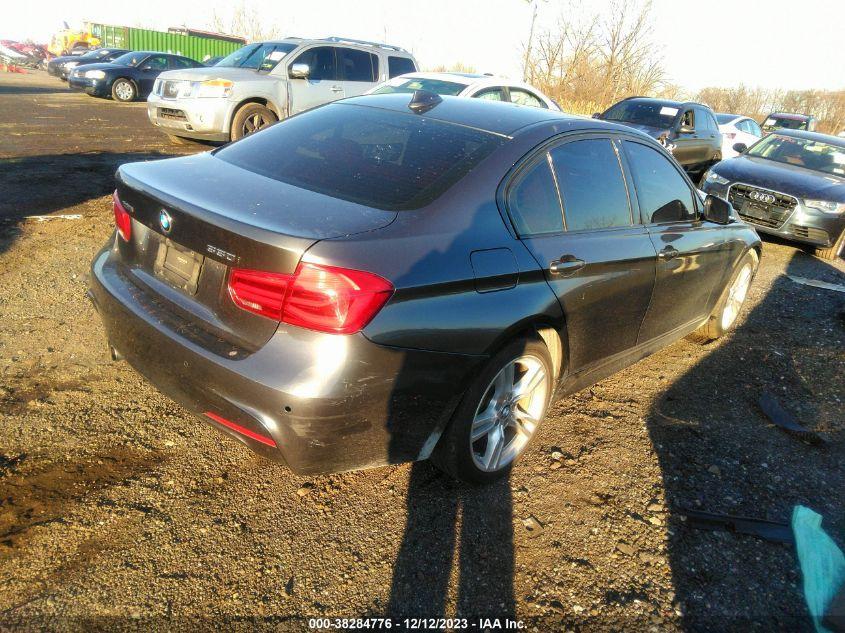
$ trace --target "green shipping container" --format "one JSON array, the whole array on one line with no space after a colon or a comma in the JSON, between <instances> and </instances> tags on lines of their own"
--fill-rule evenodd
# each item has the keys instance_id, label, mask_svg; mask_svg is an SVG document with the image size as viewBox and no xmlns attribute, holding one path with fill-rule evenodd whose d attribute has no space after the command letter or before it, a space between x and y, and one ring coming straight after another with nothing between
<instances>
[{"instance_id":1,"label":"green shipping container","mask_svg":"<svg viewBox=\"0 0 845 633\"><path fill-rule=\"evenodd\" d=\"M100 39L102 47L123 48L140 51L158 51L182 55L201 62L210 57L225 56L241 47L245 42L230 41L232 39L222 39L169 32L156 31L131 27L89 23L88 28L92 34Z\"/></svg>"}]
</instances>

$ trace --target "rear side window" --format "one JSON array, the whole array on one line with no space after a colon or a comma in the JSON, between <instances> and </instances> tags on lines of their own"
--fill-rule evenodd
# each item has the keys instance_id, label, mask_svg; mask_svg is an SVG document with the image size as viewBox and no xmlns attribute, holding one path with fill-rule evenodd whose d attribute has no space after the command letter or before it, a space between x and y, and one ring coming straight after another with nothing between
<instances>
[{"instance_id":1,"label":"rear side window","mask_svg":"<svg viewBox=\"0 0 845 633\"><path fill-rule=\"evenodd\" d=\"M348 81L375 82L378 76L378 57L374 54L367 52L354 49L344 48L337 49L339 70L342 80Z\"/></svg>"},{"instance_id":2,"label":"rear side window","mask_svg":"<svg viewBox=\"0 0 845 633\"><path fill-rule=\"evenodd\" d=\"M544 154L542 159L522 173L510 188L508 195L508 209L519 235L538 235L563 232L563 224L560 203L549 163Z\"/></svg>"},{"instance_id":3,"label":"rear side window","mask_svg":"<svg viewBox=\"0 0 845 633\"><path fill-rule=\"evenodd\" d=\"M570 142L555 148L551 154L563 204L567 231L611 228L631 225L631 213L627 191L617 155L610 139L590 139Z\"/></svg>"},{"instance_id":4,"label":"rear side window","mask_svg":"<svg viewBox=\"0 0 845 633\"><path fill-rule=\"evenodd\" d=\"M686 181L668 159L656 150L639 143L625 141L624 145L634 181L642 215L646 222L655 223L690 221L695 220L696 214L691 190Z\"/></svg>"},{"instance_id":5,"label":"rear side window","mask_svg":"<svg viewBox=\"0 0 845 633\"><path fill-rule=\"evenodd\" d=\"M398 210L418 208L427 204L446 191L503 142L502 137L472 128L434 120L414 114L347 104L330 104L287 119L267 129L217 150L215 156L238 167L311 191L381 209Z\"/></svg>"},{"instance_id":6,"label":"rear side window","mask_svg":"<svg viewBox=\"0 0 845 633\"><path fill-rule=\"evenodd\" d=\"M192 60L186 58L178 57L171 57L170 60L170 65L171 69L179 69L194 68L197 64Z\"/></svg>"},{"instance_id":7,"label":"rear side window","mask_svg":"<svg viewBox=\"0 0 845 633\"><path fill-rule=\"evenodd\" d=\"M525 105L534 107L545 108L547 107L537 96L527 91L520 88L515 88L511 87L509 91L510 93L510 98L511 102L521 105Z\"/></svg>"},{"instance_id":8,"label":"rear side window","mask_svg":"<svg viewBox=\"0 0 845 633\"><path fill-rule=\"evenodd\" d=\"M388 61L389 78L392 78L401 75L414 72L417 70L413 60L403 57L389 56Z\"/></svg>"},{"instance_id":9,"label":"rear side window","mask_svg":"<svg viewBox=\"0 0 845 633\"><path fill-rule=\"evenodd\" d=\"M505 100L503 92L500 87L494 87L479 91L472 97L481 99L499 101L503 101Z\"/></svg>"}]
</instances>

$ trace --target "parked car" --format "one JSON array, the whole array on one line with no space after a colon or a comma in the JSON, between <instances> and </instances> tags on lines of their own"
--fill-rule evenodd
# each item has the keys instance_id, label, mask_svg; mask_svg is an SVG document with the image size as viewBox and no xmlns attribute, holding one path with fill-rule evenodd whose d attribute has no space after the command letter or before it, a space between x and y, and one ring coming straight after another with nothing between
<instances>
[{"instance_id":1,"label":"parked car","mask_svg":"<svg viewBox=\"0 0 845 633\"><path fill-rule=\"evenodd\" d=\"M163 72L169 69L185 69L202 68L201 63L187 57L151 51L133 51L118 57L108 63L91 64L73 70L67 80L72 89L81 90L93 96L104 97L112 97L115 101L127 102L146 97L151 91L157 77Z\"/></svg>"},{"instance_id":2,"label":"parked car","mask_svg":"<svg viewBox=\"0 0 845 633\"><path fill-rule=\"evenodd\" d=\"M416 70L416 63L411 54L396 46L332 37L327 39L309 40L297 38L250 44L229 55L212 68L163 73L148 100L149 120L177 142L183 137L214 141L236 140L296 113L345 97L360 95L386 79Z\"/></svg>"},{"instance_id":3,"label":"parked car","mask_svg":"<svg viewBox=\"0 0 845 633\"><path fill-rule=\"evenodd\" d=\"M779 129L748 148L739 143L734 148L741 153L739 157L724 161L713 167L705 177L702 188L705 192L730 200L742 218L762 232L776 235L812 246L817 256L829 260L842 255L845 242L845 139L830 135L800 131Z\"/></svg>"},{"instance_id":4,"label":"parked car","mask_svg":"<svg viewBox=\"0 0 845 633\"><path fill-rule=\"evenodd\" d=\"M719 113L715 115L722 137L722 158L725 159L737 156L739 154L733 148L734 144L741 143L747 146L753 145L762 135L762 131L758 123L749 117L735 114Z\"/></svg>"},{"instance_id":5,"label":"parked car","mask_svg":"<svg viewBox=\"0 0 845 633\"><path fill-rule=\"evenodd\" d=\"M703 204L683 170L657 142L631 128L539 108L420 93L354 97L295 116L255 135L205 154L121 165L114 200L117 232L93 260L90 294L104 324L111 349L161 389L216 428L300 473L339 471L433 457L442 468L463 480L483 482L505 475L542 423L553 394L575 392L698 329L707 337L718 337L734 324L757 265L761 243L751 226L730 220L731 205L711 195Z\"/></svg>"},{"instance_id":6,"label":"parked car","mask_svg":"<svg viewBox=\"0 0 845 633\"><path fill-rule=\"evenodd\" d=\"M82 55L57 58L48 62L48 73L52 74L66 81L69 74L73 69L96 63L104 63L109 62L129 52L127 49L102 48L90 51ZM57 63L56 60L62 60Z\"/></svg>"},{"instance_id":7,"label":"parked car","mask_svg":"<svg viewBox=\"0 0 845 633\"><path fill-rule=\"evenodd\" d=\"M767 134L775 130L784 129L810 131L815 131L817 122L816 117L811 115L795 113L776 112L769 115L765 120L762 127L763 132Z\"/></svg>"},{"instance_id":8,"label":"parked car","mask_svg":"<svg viewBox=\"0 0 845 633\"><path fill-rule=\"evenodd\" d=\"M509 102L518 104L555 110L561 110L557 104L538 90L527 84L489 75L469 73L421 72L402 75L389 80L368 91L369 94L412 93L419 89L445 96L459 96Z\"/></svg>"},{"instance_id":9,"label":"parked car","mask_svg":"<svg viewBox=\"0 0 845 633\"><path fill-rule=\"evenodd\" d=\"M685 170L697 179L704 170L722 159L722 140L713 111L708 106L697 103L639 97L629 97L615 104L603 113L596 113L594 117L604 120L623 123L644 132L656 139L669 149L674 157Z\"/></svg>"}]
</instances>

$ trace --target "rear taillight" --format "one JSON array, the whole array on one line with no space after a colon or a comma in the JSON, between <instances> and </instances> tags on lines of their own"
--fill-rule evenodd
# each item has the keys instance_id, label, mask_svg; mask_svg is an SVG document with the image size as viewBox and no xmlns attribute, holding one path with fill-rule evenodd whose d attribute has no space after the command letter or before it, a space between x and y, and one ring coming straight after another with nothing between
<instances>
[{"instance_id":1,"label":"rear taillight","mask_svg":"<svg viewBox=\"0 0 845 633\"><path fill-rule=\"evenodd\" d=\"M319 331L342 334L357 332L370 322L392 294L393 286L387 280L368 272L301 262L293 275L289 275L253 270L233 269L229 276L229 293L235 304L244 309L278 321Z\"/></svg>"},{"instance_id":2,"label":"rear taillight","mask_svg":"<svg viewBox=\"0 0 845 633\"><path fill-rule=\"evenodd\" d=\"M116 227L119 234L123 240L128 242L131 237L131 231L132 221L131 217L120 201L116 190L113 195L113 209Z\"/></svg>"}]
</instances>

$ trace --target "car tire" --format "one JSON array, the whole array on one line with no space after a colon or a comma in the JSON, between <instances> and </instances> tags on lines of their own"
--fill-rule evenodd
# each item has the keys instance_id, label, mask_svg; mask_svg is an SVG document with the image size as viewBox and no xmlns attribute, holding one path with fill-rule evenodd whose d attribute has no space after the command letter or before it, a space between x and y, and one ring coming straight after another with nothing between
<instances>
[{"instance_id":1,"label":"car tire","mask_svg":"<svg viewBox=\"0 0 845 633\"><path fill-rule=\"evenodd\" d=\"M111 92L113 100L120 102L131 102L135 100L138 94L136 86L131 80L124 78L119 78L113 83Z\"/></svg>"},{"instance_id":2,"label":"car tire","mask_svg":"<svg viewBox=\"0 0 845 633\"><path fill-rule=\"evenodd\" d=\"M706 323L696 330L696 334L709 341L715 340L721 337L734 327L739 313L743 305L759 264L759 258L756 252L752 249L745 254L736 268Z\"/></svg>"},{"instance_id":3,"label":"car tire","mask_svg":"<svg viewBox=\"0 0 845 633\"><path fill-rule=\"evenodd\" d=\"M278 118L274 112L265 106L258 103L248 103L239 109L233 118L230 134L231 141L238 140L252 133L277 122Z\"/></svg>"},{"instance_id":4,"label":"car tire","mask_svg":"<svg viewBox=\"0 0 845 633\"><path fill-rule=\"evenodd\" d=\"M845 254L845 229L840 234L838 238L831 247L825 248L818 248L814 249L815 256L826 260L835 260L841 255Z\"/></svg>"},{"instance_id":5,"label":"car tire","mask_svg":"<svg viewBox=\"0 0 845 633\"><path fill-rule=\"evenodd\" d=\"M455 412L431 459L439 468L456 479L470 484L486 484L508 476L513 465L522 455L545 417L555 386L554 364L548 348L540 339L520 338L512 342L493 356L473 381Z\"/></svg>"}]
</instances>

